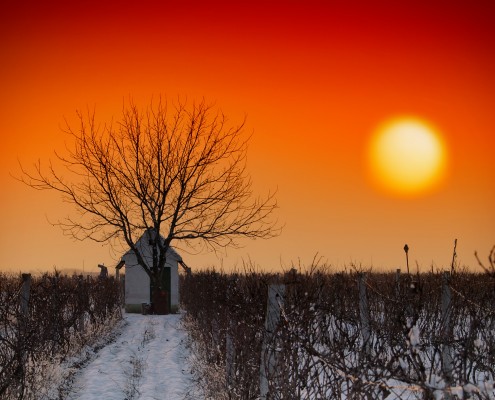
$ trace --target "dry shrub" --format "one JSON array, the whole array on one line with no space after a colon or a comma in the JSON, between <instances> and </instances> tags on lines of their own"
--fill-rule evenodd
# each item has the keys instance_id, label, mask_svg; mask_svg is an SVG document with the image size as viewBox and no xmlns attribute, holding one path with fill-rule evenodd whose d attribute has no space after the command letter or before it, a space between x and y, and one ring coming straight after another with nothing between
<instances>
[{"instance_id":1,"label":"dry shrub","mask_svg":"<svg viewBox=\"0 0 495 400\"><path fill-rule=\"evenodd\" d=\"M67 277L56 273L32 278L26 310L22 310L20 298L23 284L21 277L0 274L0 398L21 399L42 398L44 394L49 392L49 374L53 372L53 366L58 365L79 352L87 345L95 343L108 332L121 317L120 285L113 279L105 279L77 276Z\"/></svg>"},{"instance_id":2,"label":"dry shrub","mask_svg":"<svg viewBox=\"0 0 495 400\"><path fill-rule=\"evenodd\" d=\"M262 354L263 341L269 338L268 348L272 352L276 365L268 375L270 399L310 399L347 398L351 399L404 398L432 399L453 394L475 399L489 399L493 397L495 336L495 293L491 275L456 272L446 282L443 273L406 275L355 271L335 274L324 268L313 268L310 272L279 275L250 272L242 274L228 274L211 271L200 272L181 278L181 296L192 343L192 353L196 360L196 369L208 399L254 399L260 395L260 365L267 362L266 354ZM265 332L268 284L286 282L285 294L279 322L275 332ZM360 307L359 281L364 278L366 309ZM442 313L442 308L446 291L450 292L450 302ZM366 328L370 339L363 341ZM447 353L450 359L447 370Z\"/></svg>"}]
</instances>

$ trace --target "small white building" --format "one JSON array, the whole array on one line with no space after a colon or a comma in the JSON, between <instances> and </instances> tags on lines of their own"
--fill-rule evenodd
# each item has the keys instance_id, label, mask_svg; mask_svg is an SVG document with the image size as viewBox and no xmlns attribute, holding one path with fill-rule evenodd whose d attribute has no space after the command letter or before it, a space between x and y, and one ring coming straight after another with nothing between
<instances>
[{"instance_id":1,"label":"small white building","mask_svg":"<svg viewBox=\"0 0 495 400\"><path fill-rule=\"evenodd\" d=\"M141 312L143 303L148 304L152 302L151 295L150 277L138 262L136 255L133 250L130 250L123 255L120 263L118 264L117 269L125 267L125 308L126 312ZM169 247L166 257L166 263L161 275L161 294L167 298L168 308L170 312L177 312L179 305L179 290L178 267L179 263L183 264L181 256L173 249ZM152 266L152 249L150 243L155 233L152 229L147 229L137 242L136 246L147 265ZM160 240L165 240L161 236Z\"/></svg>"}]
</instances>

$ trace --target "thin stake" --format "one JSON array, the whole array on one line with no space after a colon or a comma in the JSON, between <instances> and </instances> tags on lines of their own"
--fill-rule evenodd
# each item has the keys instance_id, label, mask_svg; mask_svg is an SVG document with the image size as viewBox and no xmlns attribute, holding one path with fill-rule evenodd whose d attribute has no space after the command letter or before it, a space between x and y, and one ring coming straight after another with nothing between
<instances>
[{"instance_id":1,"label":"thin stake","mask_svg":"<svg viewBox=\"0 0 495 400\"><path fill-rule=\"evenodd\" d=\"M407 272L408 276L410 274L409 270L408 253L409 248L407 244L405 244L404 249L404 250L406 254L406 260Z\"/></svg>"},{"instance_id":2,"label":"thin stake","mask_svg":"<svg viewBox=\"0 0 495 400\"><path fill-rule=\"evenodd\" d=\"M457 255L456 251L457 241L457 237L454 242L454 247L452 260L451 267L451 273L452 275L455 271L455 260Z\"/></svg>"}]
</instances>

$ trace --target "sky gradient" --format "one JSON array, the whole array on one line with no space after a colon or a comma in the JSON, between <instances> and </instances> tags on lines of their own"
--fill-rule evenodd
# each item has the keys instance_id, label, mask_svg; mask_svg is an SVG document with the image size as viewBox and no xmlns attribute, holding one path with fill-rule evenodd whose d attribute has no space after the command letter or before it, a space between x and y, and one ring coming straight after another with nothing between
<instances>
[{"instance_id":1,"label":"sky gradient","mask_svg":"<svg viewBox=\"0 0 495 400\"><path fill-rule=\"evenodd\" d=\"M0 5L0 185L0 269L44 271L54 268L83 268L96 271L98 262L112 267L120 255L98 244L73 242L50 224L72 211L53 194L31 190L11 177L19 174L18 160L27 167L38 160L48 161L56 150L63 152L66 135L61 131L66 121L74 123L77 110L94 109L100 122L118 118L124 102L131 96L138 105L147 105L152 97L203 99L216 104L235 125L247 117L246 134L252 134L248 164L256 192L262 194L277 188L279 208L276 215L284 226L281 236L267 241L243 242L245 248L221 254L182 255L191 268L213 265L230 269L248 259L268 270L308 264L317 253L322 260L339 267L352 264L391 270L405 266L404 243L410 245L409 259L424 269L449 267L455 237L458 241L458 262L474 267L476 249L484 258L495 243L495 109L495 11L490 3L432 1L398 2L256 1L245 2L125 2L101 4L97 2L11 2ZM399 114L422 117L438 129L447 148L448 165L445 179L430 192L411 198L393 196L372 183L367 162L367 146L376 127Z\"/></svg>"}]
</instances>

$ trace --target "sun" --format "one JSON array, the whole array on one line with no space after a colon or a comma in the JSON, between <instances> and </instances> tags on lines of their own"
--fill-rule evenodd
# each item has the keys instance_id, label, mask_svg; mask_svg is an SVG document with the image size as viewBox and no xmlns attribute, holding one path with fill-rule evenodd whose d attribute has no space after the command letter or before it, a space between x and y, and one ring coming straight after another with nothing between
<instances>
[{"instance_id":1,"label":"sun","mask_svg":"<svg viewBox=\"0 0 495 400\"><path fill-rule=\"evenodd\" d=\"M368 149L369 164L372 180L382 188L397 195L412 196L422 194L436 187L444 177L446 169L447 160L446 147L437 129L427 122L419 118L413 117L396 117L388 120L377 128L371 139Z\"/></svg>"}]
</instances>

